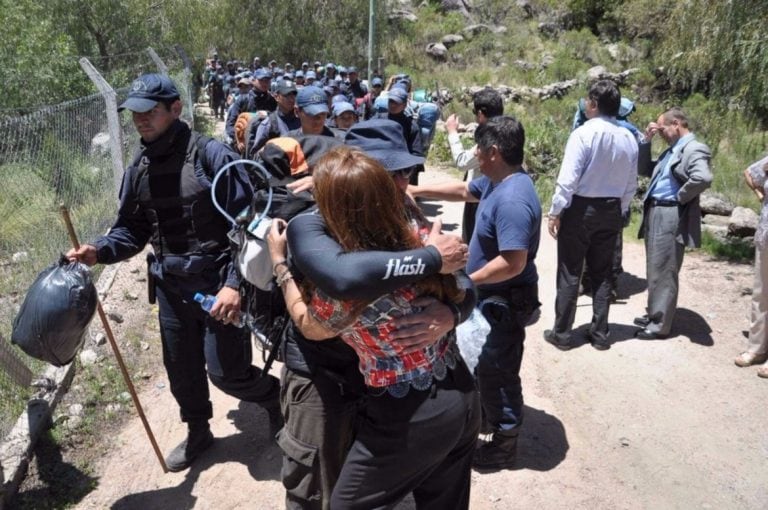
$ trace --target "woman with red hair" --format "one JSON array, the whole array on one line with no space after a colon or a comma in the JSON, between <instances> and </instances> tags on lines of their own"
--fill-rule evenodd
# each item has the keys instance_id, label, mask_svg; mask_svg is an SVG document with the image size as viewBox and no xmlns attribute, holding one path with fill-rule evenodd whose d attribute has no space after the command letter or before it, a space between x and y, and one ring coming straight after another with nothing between
<instances>
[{"instance_id":1,"label":"woman with red hair","mask_svg":"<svg viewBox=\"0 0 768 510\"><path fill-rule=\"evenodd\" d=\"M454 330L433 344L406 349L389 337L393 331L392 320L419 311L411 302L421 296L432 296L444 301L458 303L464 298L454 275L433 275L370 301L343 301L334 299L306 280L297 283L288 268L277 263L276 274L292 319L306 338L320 341L339 336L354 349L360 360L359 367L369 390L365 414L331 497L331 508L366 508L391 507L412 491L418 507L447 508L467 508L469 503L470 471L480 417L479 402L473 379L456 347ZM401 192L393 179L381 164L360 150L346 146L332 149L314 169L314 191L319 210L332 237L347 251L399 251L423 246L419 231L412 223ZM285 260L285 235L278 232L285 224L275 221L269 240L273 260ZM410 271L418 268L393 268Z\"/></svg>"}]
</instances>

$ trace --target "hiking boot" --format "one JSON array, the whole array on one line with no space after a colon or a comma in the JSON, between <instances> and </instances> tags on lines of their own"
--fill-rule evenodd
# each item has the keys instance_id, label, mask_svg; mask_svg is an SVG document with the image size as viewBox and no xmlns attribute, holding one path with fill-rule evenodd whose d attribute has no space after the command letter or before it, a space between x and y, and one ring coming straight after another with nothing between
<instances>
[{"instance_id":1,"label":"hiking boot","mask_svg":"<svg viewBox=\"0 0 768 510\"><path fill-rule=\"evenodd\" d=\"M170 472L178 472L187 469L199 455L212 445L214 439L207 421L202 422L188 423L188 436L176 447L172 450L165 460L166 466Z\"/></svg>"},{"instance_id":2,"label":"hiking boot","mask_svg":"<svg viewBox=\"0 0 768 510\"><path fill-rule=\"evenodd\" d=\"M498 432L494 433L491 441L485 443L475 450L473 461L473 467L477 469L509 469L513 467L516 459L517 443L518 433L516 430L512 433L505 433Z\"/></svg>"}]
</instances>

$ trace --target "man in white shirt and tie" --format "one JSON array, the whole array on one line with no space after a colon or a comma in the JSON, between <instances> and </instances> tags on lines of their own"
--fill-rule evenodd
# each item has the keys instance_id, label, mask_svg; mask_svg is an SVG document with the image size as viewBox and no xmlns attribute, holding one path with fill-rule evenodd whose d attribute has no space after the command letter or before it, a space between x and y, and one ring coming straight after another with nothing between
<instances>
[{"instance_id":1,"label":"man in white shirt and tie","mask_svg":"<svg viewBox=\"0 0 768 510\"><path fill-rule=\"evenodd\" d=\"M558 242L557 294L555 307L556 317L553 329L544 331L544 339L563 351L575 347L572 330L576 309L580 276L586 260L590 278L593 283L593 316L588 335L594 348L604 350L610 348L608 321L611 293L610 275L614 248L622 227L622 213L628 211L637 186L638 145L632 134L617 123L616 116L619 111L621 96L617 86L612 81L601 80L591 86L586 99L586 114L589 120L572 132L569 137L548 216L548 231Z\"/></svg>"}]
</instances>

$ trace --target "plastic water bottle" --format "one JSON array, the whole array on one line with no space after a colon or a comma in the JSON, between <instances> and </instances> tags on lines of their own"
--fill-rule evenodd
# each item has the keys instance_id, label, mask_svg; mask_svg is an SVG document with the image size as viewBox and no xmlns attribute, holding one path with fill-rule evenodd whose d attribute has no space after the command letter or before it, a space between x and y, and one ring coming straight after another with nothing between
<instances>
[{"instance_id":1,"label":"plastic water bottle","mask_svg":"<svg viewBox=\"0 0 768 510\"><path fill-rule=\"evenodd\" d=\"M202 309L210 313L210 312L217 300L216 296L203 294L198 292L194 296L194 300L199 303ZM251 323L253 320L250 314L241 312L237 321L230 323L236 327L242 328Z\"/></svg>"}]
</instances>

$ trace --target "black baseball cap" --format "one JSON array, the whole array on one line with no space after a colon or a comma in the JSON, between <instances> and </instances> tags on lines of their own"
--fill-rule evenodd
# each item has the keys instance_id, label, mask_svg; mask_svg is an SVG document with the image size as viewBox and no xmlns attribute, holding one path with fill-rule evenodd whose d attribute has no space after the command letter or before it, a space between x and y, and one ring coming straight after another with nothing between
<instances>
[{"instance_id":1,"label":"black baseball cap","mask_svg":"<svg viewBox=\"0 0 768 510\"><path fill-rule=\"evenodd\" d=\"M127 109L134 112L143 113L149 111L156 106L158 102L166 102L175 100L181 97L174 83L168 76L155 73L149 73L141 76L132 82L127 98L118 108L118 112Z\"/></svg>"}]
</instances>

